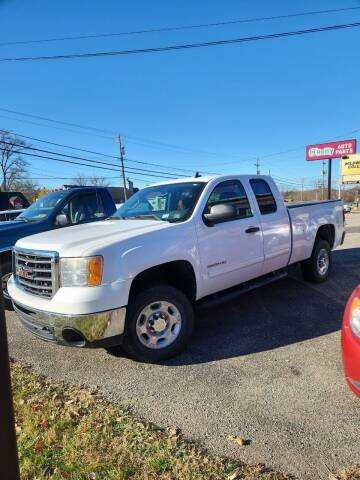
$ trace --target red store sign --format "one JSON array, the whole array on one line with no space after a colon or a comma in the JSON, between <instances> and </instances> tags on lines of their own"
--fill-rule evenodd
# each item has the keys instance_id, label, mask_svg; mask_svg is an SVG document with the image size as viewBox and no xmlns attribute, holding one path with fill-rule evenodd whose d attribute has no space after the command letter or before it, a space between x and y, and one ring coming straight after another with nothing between
<instances>
[{"instance_id":1,"label":"red store sign","mask_svg":"<svg viewBox=\"0 0 360 480\"><path fill-rule=\"evenodd\" d=\"M337 158L341 158L341 157L356 153L356 139L348 140L320 144L308 145L306 148L306 160L309 161Z\"/></svg>"}]
</instances>

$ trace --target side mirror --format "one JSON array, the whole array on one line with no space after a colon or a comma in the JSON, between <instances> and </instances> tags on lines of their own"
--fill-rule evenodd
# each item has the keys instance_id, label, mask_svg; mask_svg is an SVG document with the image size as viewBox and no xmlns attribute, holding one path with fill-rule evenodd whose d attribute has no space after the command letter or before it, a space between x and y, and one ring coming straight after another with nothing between
<instances>
[{"instance_id":1,"label":"side mirror","mask_svg":"<svg viewBox=\"0 0 360 480\"><path fill-rule=\"evenodd\" d=\"M227 203L217 204L212 206L209 214L204 214L204 220L206 224L211 225L232 218L236 217L237 212L235 206Z\"/></svg>"},{"instance_id":2,"label":"side mirror","mask_svg":"<svg viewBox=\"0 0 360 480\"><path fill-rule=\"evenodd\" d=\"M56 226L63 227L69 224L69 222L68 218L66 214L60 214L56 216L55 223Z\"/></svg>"}]
</instances>

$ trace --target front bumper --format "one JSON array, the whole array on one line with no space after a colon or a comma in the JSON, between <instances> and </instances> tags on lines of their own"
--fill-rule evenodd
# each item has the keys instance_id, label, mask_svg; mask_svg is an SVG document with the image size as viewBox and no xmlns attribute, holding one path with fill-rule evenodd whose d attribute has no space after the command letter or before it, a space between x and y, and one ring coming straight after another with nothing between
<instances>
[{"instance_id":1,"label":"front bumper","mask_svg":"<svg viewBox=\"0 0 360 480\"><path fill-rule=\"evenodd\" d=\"M122 341L122 335L124 331L126 312L126 307L90 314L83 314L69 315L53 313L30 308L13 301L13 306L23 326L34 335L38 336L44 340L68 346L87 347L108 347L120 344Z\"/></svg>"}]
</instances>

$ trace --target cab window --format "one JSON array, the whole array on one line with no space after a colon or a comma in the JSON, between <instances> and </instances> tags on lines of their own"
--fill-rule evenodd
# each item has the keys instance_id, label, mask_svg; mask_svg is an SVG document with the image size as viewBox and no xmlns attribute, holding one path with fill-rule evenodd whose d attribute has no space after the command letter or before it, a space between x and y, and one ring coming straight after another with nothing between
<instances>
[{"instance_id":1,"label":"cab window","mask_svg":"<svg viewBox=\"0 0 360 480\"><path fill-rule=\"evenodd\" d=\"M69 220L69 223L74 225L83 222L87 222L91 221L100 220L107 216L105 210L101 196L97 192L85 194L76 195L69 200L62 209L61 213L66 215Z\"/></svg>"},{"instance_id":2,"label":"cab window","mask_svg":"<svg viewBox=\"0 0 360 480\"><path fill-rule=\"evenodd\" d=\"M221 183L215 187L210 196L206 205L204 213L210 213L211 208L213 205L226 203L231 204L236 208L236 215L231 220L246 218L253 216L249 201L243 186L238 180L229 180Z\"/></svg>"},{"instance_id":3,"label":"cab window","mask_svg":"<svg viewBox=\"0 0 360 480\"><path fill-rule=\"evenodd\" d=\"M251 187L256 197L257 202L260 210L261 215L270 214L276 212L277 208L276 202L269 185L265 180L261 179L251 179L250 182Z\"/></svg>"}]
</instances>

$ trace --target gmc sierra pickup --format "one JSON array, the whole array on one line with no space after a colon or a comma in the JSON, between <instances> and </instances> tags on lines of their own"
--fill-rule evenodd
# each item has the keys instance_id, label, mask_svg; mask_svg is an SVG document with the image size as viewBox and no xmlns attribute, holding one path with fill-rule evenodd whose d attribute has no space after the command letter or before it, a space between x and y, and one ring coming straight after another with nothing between
<instances>
[{"instance_id":1,"label":"gmc sierra pickup","mask_svg":"<svg viewBox=\"0 0 360 480\"><path fill-rule=\"evenodd\" d=\"M24 210L17 218L12 221L0 222L0 274L6 306L8 309L11 305L7 291L7 281L12 272L12 249L17 240L26 236L66 226L97 221L112 215L116 210L115 204L108 190L103 187L78 187L49 193Z\"/></svg>"},{"instance_id":2,"label":"gmc sierra pickup","mask_svg":"<svg viewBox=\"0 0 360 480\"><path fill-rule=\"evenodd\" d=\"M233 291L235 285L243 285L243 291L286 275L285 268L300 261L304 277L309 281L324 282L331 270L331 251L342 243L345 234L342 202L338 200L285 205L281 195L271 177L240 175L191 178L162 183L145 188L134 195L111 217L104 222L72 227L36 235L19 240L13 250L14 274L7 284L14 308L23 324L29 331L45 340L72 346L108 346L122 344L129 355L138 360L154 362L172 357L184 349L193 328L195 302L212 298L215 293Z\"/></svg>"}]
</instances>

